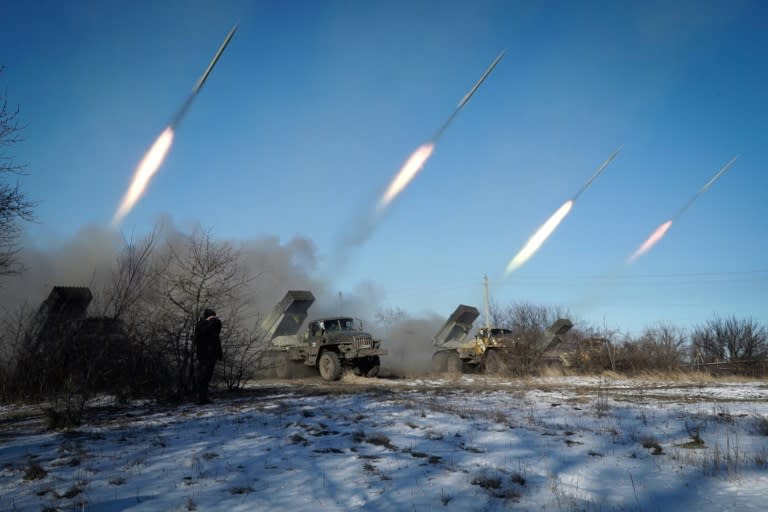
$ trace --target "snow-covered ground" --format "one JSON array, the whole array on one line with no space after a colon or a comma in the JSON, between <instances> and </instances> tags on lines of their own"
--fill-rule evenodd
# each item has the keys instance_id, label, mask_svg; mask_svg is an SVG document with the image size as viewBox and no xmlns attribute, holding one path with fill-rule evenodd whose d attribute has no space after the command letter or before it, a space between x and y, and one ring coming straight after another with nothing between
<instances>
[{"instance_id":1,"label":"snow-covered ground","mask_svg":"<svg viewBox=\"0 0 768 512\"><path fill-rule=\"evenodd\" d=\"M0 510L168 511L345 510L403 511L408 510L674 510L719 511L765 510L768 499L768 387L765 382L662 382L596 378L558 378L509 381L466 375L459 379L364 379L348 377L332 386L317 379L256 383L243 393L214 395L215 403L208 406L148 404L91 408L84 425L72 432L48 432L36 408L0 407Z\"/></svg>"}]
</instances>

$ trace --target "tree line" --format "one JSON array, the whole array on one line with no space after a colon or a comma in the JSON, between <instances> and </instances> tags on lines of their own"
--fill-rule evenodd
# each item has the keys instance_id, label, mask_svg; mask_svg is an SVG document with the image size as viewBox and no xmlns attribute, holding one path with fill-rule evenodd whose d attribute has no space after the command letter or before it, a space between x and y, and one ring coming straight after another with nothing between
<instances>
[{"instance_id":1,"label":"tree line","mask_svg":"<svg viewBox=\"0 0 768 512\"><path fill-rule=\"evenodd\" d=\"M764 377L768 372L768 331L765 325L751 318L725 317L717 316L687 330L667 323L645 328L638 336L617 331L581 325L574 320L575 327L564 336L564 343L554 351L561 354L563 363L574 371L591 373L609 370L623 373L701 371L718 374L736 374ZM490 313L494 325L511 328L516 336L532 345L556 319L569 316L565 309L521 302L502 307L492 305ZM552 357L539 360L538 370L552 362Z\"/></svg>"}]
</instances>

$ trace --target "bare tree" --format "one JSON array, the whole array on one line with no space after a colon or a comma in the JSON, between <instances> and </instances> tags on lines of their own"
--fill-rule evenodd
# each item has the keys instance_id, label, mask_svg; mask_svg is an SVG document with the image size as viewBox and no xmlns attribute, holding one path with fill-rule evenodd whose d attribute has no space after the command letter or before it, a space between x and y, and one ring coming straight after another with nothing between
<instances>
[{"instance_id":1,"label":"bare tree","mask_svg":"<svg viewBox=\"0 0 768 512\"><path fill-rule=\"evenodd\" d=\"M31 221L33 217L32 212L34 204L28 200L20 188L18 182L12 183L8 177L22 174L23 166L17 164L7 152L9 148L22 141L20 134L21 129L18 118L19 109L8 106L7 93L0 91L0 275L9 275L17 273L22 269L17 259L18 247L18 239L21 233L20 221Z\"/></svg>"},{"instance_id":2,"label":"bare tree","mask_svg":"<svg viewBox=\"0 0 768 512\"><path fill-rule=\"evenodd\" d=\"M503 327L512 330L512 337L516 339L514 346L508 347L505 352L509 369L517 373L530 373L545 362L543 357L546 351L551 348L545 336L546 330L554 324L558 319L566 316L560 308L524 302L515 302L506 307L501 307L491 303L489 312L492 327Z\"/></svg>"},{"instance_id":3,"label":"bare tree","mask_svg":"<svg viewBox=\"0 0 768 512\"><path fill-rule=\"evenodd\" d=\"M735 316L725 319L717 317L709 321L703 326L696 327L692 334L692 349L694 353L694 358L704 363L741 362L752 363L765 361L768 356L768 334L765 327L757 323L750 318L739 320Z\"/></svg>"},{"instance_id":4,"label":"bare tree","mask_svg":"<svg viewBox=\"0 0 768 512\"><path fill-rule=\"evenodd\" d=\"M157 275L152 266L157 262L152 257L160 235L160 227L155 227L151 233L137 243L127 240L119 256L109 284L106 288L103 306L103 313L115 319L120 319L140 302L146 295L150 288L152 277Z\"/></svg>"},{"instance_id":5,"label":"bare tree","mask_svg":"<svg viewBox=\"0 0 768 512\"><path fill-rule=\"evenodd\" d=\"M30 324L35 313L28 305L24 304L15 311L3 311L3 315L0 319L0 402L4 402L10 399L18 398L23 393L22 386L34 380L36 376L30 375L20 376L17 368L20 357L27 346L26 341L29 335Z\"/></svg>"},{"instance_id":6,"label":"bare tree","mask_svg":"<svg viewBox=\"0 0 768 512\"><path fill-rule=\"evenodd\" d=\"M241 308L237 307L226 312L226 317L229 327L225 333L222 342L224 357L220 372L223 380L229 390L241 389L247 381L255 377L259 370L263 369L268 363L265 359L267 339L266 334L260 326L257 319L251 323L251 327L247 327L249 322L242 315Z\"/></svg>"},{"instance_id":7,"label":"bare tree","mask_svg":"<svg viewBox=\"0 0 768 512\"><path fill-rule=\"evenodd\" d=\"M505 327L511 329L523 338L534 338L540 336L542 332L559 318L564 316L564 312L560 308L524 302L515 302L504 308L499 307L495 304L491 305L490 314L493 326L498 327Z\"/></svg>"},{"instance_id":8,"label":"bare tree","mask_svg":"<svg viewBox=\"0 0 768 512\"><path fill-rule=\"evenodd\" d=\"M118 393L155 391L167 387L169 368L161 345L153 342L156 338L155 324L150 319L157 317L156 313L162 300L153 286L154 280L163 273L162 262L157 253L157 246L160 239L161 227L157 226L140 241L127 240L117 258L109 280L103 288L97 291L91 311L96 313L89 319L88 326L101 338L101 343L94 344L86 362L94 382L109 376L108 389Z\"/></svg>"},{"instance_id":9,"label":"bare tree","mask_svg":"<svg viewBox=\"0 0 768 512\"><path fill-rule=\"evenodd\" d=\"M618 363L622 370L633 372L650 371L678 371L682 366L684 357L687 338L684 330L667 324L660 324L655 327L646 328L639 337L626 339L620 348Z\"/></svg>"},{"instance_id":10,"label":"bare tree","mask_svg":"<svg viewBox=\"0 0 768 512\"><path fill-rule=\"evenodd\" d=\"M239 254L229 243L216 242L209 231L197 229L177 247L169 243L169 253L164 264L160 266L162 272L155 281L158 285L162 301L155 311L154 324L172 359L176 377L176 392L180 396L193 390L196 370L193 342L194 327L202 310L206 307L222 310L232 309L241 298L249 279L239 263ZM225 322L221 338L226 339L232 326L229 322Z\"/></svg>"}]
</instances>

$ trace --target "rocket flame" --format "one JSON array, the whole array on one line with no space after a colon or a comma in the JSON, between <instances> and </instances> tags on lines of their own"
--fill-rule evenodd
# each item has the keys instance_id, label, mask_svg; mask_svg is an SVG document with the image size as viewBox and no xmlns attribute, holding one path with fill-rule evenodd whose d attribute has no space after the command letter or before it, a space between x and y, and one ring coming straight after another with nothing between
<instances>
[{"instance_id":1,"label":"rocket flame","mask_svg":"<svg viewBox=\"0 0 768 512\"><path fill-rule=\"evenodd\" d=\"M169 151L173 141L174 135L173 129L169 126L161 133L138 165L131 183L118 209L113 218L112 223L114 227L118 226L144 193L150 180L162 164Z\"/></svg>"},{"instance_id":2,"label":"rocket flame","mask_svg":"<svg viewBox=\"0 0 768 512\"><path fill-rule=\"evenodd\" d=\"M434 150L434 143L427 143L418 147L406 161L388 187L378 204L378 211L382 212L401 191L409 184L424 165Z\"/></svg>"},{"instance_id":3,"label":"rocket flame","mask_svg":"<svg viewBox=\"0 0 768 512\"><path fill-rule=\"evenodd\" d=\"M673 222L672 220L668 220L658 227L650 236L632 255L628 260L628 264L634 262L636 259L649 250L664 236L671 226Z\"/></svg>"},{"instance_id":4,"label":"rocket flame","mask_svg":"<svg viewBox=\"0 0 768 512\"><path fill-rule=\"evenodd\" d=\"M506 272L507 276L522 266L541 246L549 237L570 211L574 203L574 200L568 200L531 236L524 246L507 265Z\"/></svg>"}]
</instances>

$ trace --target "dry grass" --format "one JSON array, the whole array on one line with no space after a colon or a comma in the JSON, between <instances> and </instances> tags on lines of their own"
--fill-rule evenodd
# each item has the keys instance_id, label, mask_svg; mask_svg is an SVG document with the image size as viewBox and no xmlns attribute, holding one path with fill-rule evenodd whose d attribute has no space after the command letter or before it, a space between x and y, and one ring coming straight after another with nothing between
<instances>
[{"instance_id":1,"label":"dry grass","mask_svg":"<svg viewBox=\"0 0 768 512\"><path fill-rule=\"evenodd\" d=\"M522 496L522 491L527 481L523 473L515 472L511 475L502 470L497 470L485 469L478 472L472 479L471 484L476 485L483 489L491 495L497 498L518 501Z\"/></svg>"},{"instance_id":2,"label":"dry grass","mask_svg":"<svg viewBox=\"0 0 768 512\"><path fill-rule=\"evenodd\" d=\"M549 365L541 368L537 372L539 377L548 378L555 378L567 376L573 376L577 374L569 369L561 366Z\"/></svg>"},{"instance_id":3,"label":"dry grass","mask_svg":"<svg viewBox=\"0 0 768 512\"><path fill-rule=\"evenodd\" d=\"M768 436L768 417L760 416L756 418L756 429L758 433L764 436Z\"/></svg>"},{"instance_id":4,"label":"dry grass","mask_svg":"<svg viewBox=\"0 0 768 512\"><path fill-rule=\"evenodd\" d=\"M357 443L362 443L364 442L376 446L382 446L390 450L397 450L397 448L391 441L389 437L382 433L374 432L367 434L362 431L356 431L352 437L353 441Z\"/></svg>"},{"instance_id":5,"label":"dry grass","mask_svg":"<svg viewBox=\"0 0 768 512\"><path fill-rule=\"evenodd\" d=\"M751 461L758 467L765 467L767 453L764 448L750 457L740 443L737 437L726 435L723 445L716 443L711 447L707 447L704 442L695 440L675 446L671 458L683 466L699 467L705 476L725 475L729 478L736 478Z\"/></svg>"},{"instance_id":6,"label":"dry grass","mask_svg":"<svg viewBox=\"0 0 768 512\"><path fill-rule=\"evenodd\" d=\"M753 459L754 463L758 468L763 469L768 468L768 451L764 446L761 450L754 454Z\"/></svg>"},{"instance_id":7,"label":"dry grass","mask_svg":"<svg viewBox=\"0 0 768 512\"><path fill-rule=\"evenodd\" d=\"M655 437L649 436L641 439L641 445L645 448L650 450L653 455L660 455L664 453L663 448L659 442Z\"/></svg>"}]
</instances>

